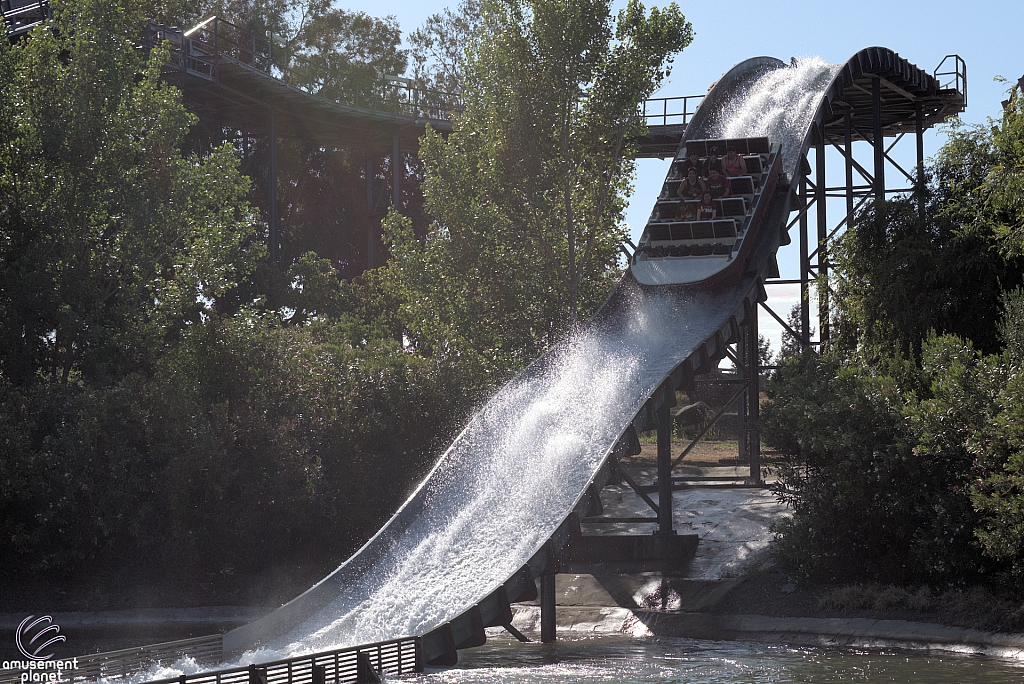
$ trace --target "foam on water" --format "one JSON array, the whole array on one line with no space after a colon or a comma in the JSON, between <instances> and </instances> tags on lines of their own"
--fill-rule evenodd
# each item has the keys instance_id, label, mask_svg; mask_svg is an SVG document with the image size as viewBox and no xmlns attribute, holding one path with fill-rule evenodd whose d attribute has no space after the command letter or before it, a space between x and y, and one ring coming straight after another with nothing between
<instances>
[{"instance_id":1,"label":"foam on water","mask_svg":"<svg viewBox=\"0 0 1024 684\"><path fill-rule=\"evenodd\" d=\"M383 532L389 547L327 606L293 631L259 650L246 653L239 663L257 662L423 633L444 623L478 602L523 566L562 522L616 440L668 373L716 330L744 299L740 284L711 293L683 295L634 291L615 313L589 325L499 392L472 420L422 487L423 510L405 525L394 524ZM787 172L793 173L807 125L835 68L816 58L767 73L714 119L712 130L695 137L765 135L782 145Z\"/></svg>"}]
</instances>

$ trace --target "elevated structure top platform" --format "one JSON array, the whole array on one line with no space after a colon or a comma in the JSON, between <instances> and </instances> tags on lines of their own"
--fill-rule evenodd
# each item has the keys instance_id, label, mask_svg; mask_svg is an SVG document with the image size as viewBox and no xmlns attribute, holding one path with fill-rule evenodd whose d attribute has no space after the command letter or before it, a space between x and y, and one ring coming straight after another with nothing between
<instances>
[{"instance_id":1,"label":"elevated structure top platform","mask_svg":"<svg viewBox=\"0 0 1024 684\"><path fill-rule=\"evenodd\" d=\"M301 57L288 57L274 39L254 35L216 16L187 31L150 22L145 29L144 47L149 50L166 41L172 52L163 73L166 80L181 88L190 107L206 120L258 135L269 132L268 110L273 107L278 135L314 139L325 144L349 145L388 140L397 134L404 145L414 145L428 125L443 132L451 131L451 115L462 108L457 95L412 87L408 80L395 77L371 83L354 79L341 85L334 99L312 69Z\"/></svg>"},{"instance_id":2,"label":"elevated structure top platform","mask_svg":"<svg viewBox=\"0 0 1024 684\"><path fill-rule=\"evenodd\" d=\"M845 63L833 78L833 85L822 104L821 126L826 135L839 139L845 135L847 112L850 116L852 141L872 141L876 112L883 137L892 137L930 128L963 111L967 103L966 64L958 55L948 55L931 74L886 48L872 47L858 52Z\"/></svg>"},{"instance_id":3,"label":"elevated structure top platform","mask_svg":"<svg viewBox=\"0 0 1024 684\"><path fill-rule=\"evenodd\" d=\"M872 47L859 51L845 63L835 75L833 85L822 105L826 109L820 118L825 134L837 140L845 137L846 113L850 113L851 137L853 141L872 141L875 122L875 82L880 86L877 107L883 137L892 137L930 128L963 111L967 103L966 64L958 55L948 55L931 74L886 48ZM637 141L639 158L668 158L674 156L690 121L705 95L653 99L643 103L642 113L649 132Z\"/></svg>"}]
</instances>

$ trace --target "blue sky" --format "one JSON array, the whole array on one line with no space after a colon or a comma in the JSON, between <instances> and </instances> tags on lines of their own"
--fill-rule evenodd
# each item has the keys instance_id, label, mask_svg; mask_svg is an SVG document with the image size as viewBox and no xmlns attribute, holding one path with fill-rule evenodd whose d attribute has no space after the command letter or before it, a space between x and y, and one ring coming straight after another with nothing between
<instances>
[{"instance_id":1,"label":"blue sky","mask_svg":"<svg viewBox=\"0 0 1024 684\"><path fill-rule=\"evenodd\" d=\"M785 0L758 2L736 0L729 2L680 2L681 9L694 26L695 42L676 58L672 74L657 96L677 96L703 93L718 77L736 63L752 56L769 55L788 61L790 57L818 56L831 63L842 63L861 48L878 45L888 47L930 73L947 54L958 53L968 64L968 108L961 118L968 123L983 123L990 117L998 117L1007 85L993 80L1000 75L1014 82L1024 74L1024 53L1021 32L1024 22L1024 0L964 0L954 1L894 0L860 0L856 2ZM458 2L394 0L349 0L345 7L379 16L394 15L406 33L418 27L426 17ZM664 178L665 164L657 161L641 161L627 219L638 237ZM795 291L776 288L770 292L772 308L784 315L796 300ZM779 258L783 273L796 276L797 262L794 249L782 250ZM781 328L765 314L761 316L762 330L777 348ZM934 153L945 139L941 130L926 134L926 156ZM912 163L913 143L905 147Z\"/></svg>"}]
</instances>

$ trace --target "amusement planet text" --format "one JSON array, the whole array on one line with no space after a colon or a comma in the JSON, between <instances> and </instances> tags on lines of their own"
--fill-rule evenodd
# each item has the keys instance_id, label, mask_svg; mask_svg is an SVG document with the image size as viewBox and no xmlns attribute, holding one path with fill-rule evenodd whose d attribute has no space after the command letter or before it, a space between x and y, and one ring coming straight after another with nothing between
<instances>
[{"instance_id":1,"label":"amusement planet text","mask_svg":"<svg viewBox=\"0 0 1024 684\"><path fill-rule=\"evenodd\" d=\"M74 670L78 668L77 657L69 660L27 660L3 661L1 665L3 670L21 670L20 679L21 684L65 681L62 676L64 670Z\"/></svg>"}]
</instances>

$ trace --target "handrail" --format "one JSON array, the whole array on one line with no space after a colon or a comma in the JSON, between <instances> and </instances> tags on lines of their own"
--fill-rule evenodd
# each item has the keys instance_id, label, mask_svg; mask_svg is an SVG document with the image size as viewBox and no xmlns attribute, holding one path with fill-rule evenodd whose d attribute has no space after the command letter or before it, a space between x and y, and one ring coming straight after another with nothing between
<instances>
[{"instance_id":1,"label":"handrail","mask_svg":"<svg viewBox=\"0 0 1024 684\"><path fill-rule=\"evenodd\" d=\"M215 664L223 661L222 634L203 636L118 650L77 656L76 658L60 658L74 663L73 667L62 671L60 681L71 684L128 677L160 662L168 664L186 656L202 664ZM20 684L24 682L23 673L17 670L8 670L0 676L0 684Z\"/></svg>"},{"instance_id":2,"label":"handrail","mask_svg":"<svg viewBox=\"0 0 1024 684\"><path fill-rule=\"evenodd\" d=\"M652 98L644 101L640 106L641 114L648 126L657 125L665 126L672 125L686 125L703 99L704 95L657 98ZM691 106L690 102L697 103Z\"/></svg>"},{"instance_id":3,"label":"handrail","mask_svg":"<svg viewBox=\"0 0 1024 684\"><path fill-rule=\"evenodd\" d=\"M38 0L34 2L30 2L15 9L9 1L0 2L0 12L6 25L6 33L10 41L26 33L52 16L49 0Z\"/></svg>"},{"instance_id":4,"label":"handrail","mask_svg":"<svg viewBox=\"0 0 1024 684\"><path fill-rule=\"evenodd\" d=\"M250 665L183 675L171 678L151 680L146 684L265 684L269 682L276 684L340 684L364 681L380 681L368 679L364 668L371 667L376 675L396 676L423 672L424 665L419 636L402 638L261 663L257 665Z\"/></svg>"},{"instance_id":5,"label":"handrail","mask_svg":"<svg viewBox=\"0 0 1024 684\"><path fill-rule=\"evenodd\" d=\"M190 37L194 33L198 31L204 27L212 21L218 20L220 18L216 15L212 15L198 24L194 27L183 33L184 37Z\"/></svg>"},{"instance_id":6,"label":"handrail","mask_svg":"<svg viewBox=\"0 0 1024 684\"><path fill-rule=\"evenodd\" d=\"M150 22L147 26L147 46L164 37L170 39L173 51L180 51L180 55L172 55L176 65L184 71L194 71L206 78L217 80L219 64L226 61L263 73L312 95L342 104L420 118L448 121L462 110L461 100L457 94L415 87L409 82L401 82L383 77L372 79L349 77L331 85L334 92L327 93L315 66L306 56L289 51L273 33L263 36L213 14L187 31Z\"/></svg>"},{"instance_id":7,"label":"handrail","mask_svg":"<svg viewBox=\"0 0 1024 684\"><path fill-rule=\"evenodd\" d=\"M938 66L934 69L933 76L938 82L938 87L943 90L954 89L963 96L963 103L966 108L967 102L967 81L966 62L957 54L951 54L945 56ZM940 71L949 60L953 60L953 65L952 70ZM950 77L954 78L943 81L941 77Z\"/></svg>"}]
</instances>

